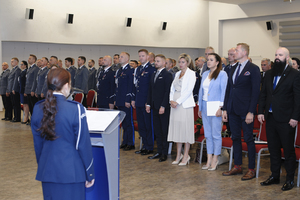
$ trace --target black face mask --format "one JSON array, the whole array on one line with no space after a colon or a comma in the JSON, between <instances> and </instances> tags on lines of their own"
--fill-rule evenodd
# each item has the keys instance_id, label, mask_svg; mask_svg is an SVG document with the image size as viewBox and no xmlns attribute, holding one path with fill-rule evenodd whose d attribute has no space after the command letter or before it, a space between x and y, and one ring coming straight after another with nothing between
<instances>
[{"instance_id":1,"label":"black face mask","mask_svg":"<svg viewBox=\"0 0 300 200\"><path fill-rule=\"evenodd\" d=\"M281 76L285 68L286 64L286 60L284 61L279 60L281 59L276 59L274 60L273 71L273 76Z\"/></svg>"}]
</instances>

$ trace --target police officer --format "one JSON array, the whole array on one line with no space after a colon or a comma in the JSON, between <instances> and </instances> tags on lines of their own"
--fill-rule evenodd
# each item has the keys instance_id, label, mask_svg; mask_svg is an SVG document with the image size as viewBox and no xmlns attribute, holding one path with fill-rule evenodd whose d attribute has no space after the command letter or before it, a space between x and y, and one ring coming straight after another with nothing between
<instances>
[{"instance_id":1,"label":"police officer","mask_svg":"<svg viewBox=\"0 0 300 200\"><path fill-rule=\"evenodd\" d=\"M104 56L103 60L103 64L104 70L100 72L97 83L97 107L102 108L106 108L113 109L114 107L114 102L115 90L116 86L114 77L115 73L111 68L112 60L111 56L106 55L108 56Z\"/></svg>"},{"instance_id":2,"label":"police officer","mask_svg":"<svg viewBox=\"0 0 300 200\"><path fill-rule=\"evenodd\" d=\"M94 66L95 65L95 61L92 59L88 61L89 72L88 79L88 90L92 90L90 89L96 90L96 81L97 81L96 77L96 73L97 71Z\"/></svg>"},{"instance_id":3,"label":"police officer","mask_svg":"<svg viewBox=\"0 0 300 200\"><path fill-rule=\"evenodd\" d=\"M45 79L49 69L47 68L48 60L46 57L44 57L41 59L42 65L38 73L36 80L33 85L33 88L35 92L35 96L39 99L37 100L41 100L44 98L42 97L41 96L42 91L45 81Z\"/></svg>"},{"instance_id":4,"label":"police officer","mask_svg":"<svg viewBox=\"0 0 300 200\"><path fill-rule=\"evenodd\" d=\"M125 118L122 123L122 126L124 130L123 139L123 140L122 144L120 148L124 148L125 151L134 149L135 148L134 143L134 130L132 120L132 108L130 103L131 103L133 75L133 68L132 70L129 64L130 56L127 52L122 52L120 55L119 60L122 67L116 72L116 80L115 105L116 105L118 109L124 111L126 114Z\"/></svg>"},{"instance_id":5,"label":"police officer","mask_svg":"<svg viewBox=\"0 0 300 200\"><path fill-rule=\"evenodd\" d=\"M86 58L83 56L79 56L78 59L78 68L75 76L75 80L74 87L79 89L83 90L84 96L83 100L82 105L86 107L86 96L88 92L88 78L89 72L86 66L84 65L86 61Z\"/></svg>"},{"instance_id":6,"label":"police officer","mask_svg":"<svg viewBox=\"0 0 300 200\"><path fill-rule=\"evenodd\" d=\"M73 66L74 62L73 64L73 59L71 57L67 57L66 59L65 57L65 63L66 69L71 75L71 84L73 88L75 82L75 78L74 80L75 76L77 70L75 66Z\"/></svg>"},{"instance_id":7,"label":"police officer","mask_svg":"<svg viewBox=\"0 0 300 200\"><path fill-rule=\"evenodd\" d=\"M37 172L36 179L42 182L44 199L85 200L85 187L91 187L94 183L94 171L92 150L89 133L87 125L85 110L82 105L74 101L69 101L65 99L69 95L71 86L71 75L64 69L58 68L49 70L47 82L48 89L45 100L38 102L34 108L31 125L38 168Z\"/></svg>"},{"instance_id":8,"label":"police officer","mask_svg":"<svg viewBox=\"0 0 300 200\"><path fill-rule=\"evenodd\" d=\"M8 84L8 79L10 72L10 71L8 68L9 66L7 62L4 62L2 65L2 70L3 70L0 76L0 94L2 98L3 105L5 109L5 114L4 118L1 119L7 121L13 120L12 119L12 107L11 100L9 94L7 97L6 93Z\"/></svg>"},{"instance_id":9,"label":"police officer","mask_svg":"<svg viewBox=\"0 0 300 200\"><path fill-rule=\"evenodd\" d=\"M148 91L152 74L157 70L153 67L148 60L149 57L147 49L140 49L138 52L139 57L139 61L143 64L137 68L135 72L135 81L133 89L132 107L136 108L137 118L139 133L142 138L143 146L141 150L135 152L136 154L147 155L153 153L153 133L152 126L151 113L147 113L145 109L145 105L147 100Z\"/></svg>"}]
</instances>

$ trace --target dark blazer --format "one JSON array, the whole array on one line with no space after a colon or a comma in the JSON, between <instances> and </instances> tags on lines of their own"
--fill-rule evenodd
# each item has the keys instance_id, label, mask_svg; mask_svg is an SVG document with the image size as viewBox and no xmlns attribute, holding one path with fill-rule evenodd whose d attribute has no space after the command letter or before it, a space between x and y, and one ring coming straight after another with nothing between
<instances>
[{"instance_id":1,"label":"dark blazer","mask_svg":"<svg viewBox=\"0 0 300 200\"><path fill-rule=\"evenodd\" d=\"M99 78L98 76L97 89L97 105L100 106L107 106L114 103L114 95L116 86L115 81L115 77L114 79L115 73L110 66L110 68L105 71L101 72Z\"/></svg>"},{"instance_id":2,"label":"dark blazer","mask_svg":"<svg viewBox=\"0 0 300 200\"><path fill-rule=\"evenodd\" d=\"M25 89L26 79L27 69L26 69L22 71L21 71L20 75L18 79L18 81L20 89L20 94L24 94Z\"/></svg>"},{"instance_id":3,"label":"dark blazer","mask_svg":"<svg viewBox=\"0 0 300 200\"><path fill-rule=\"evenodd\" d=\"M236 115L246 116L248 112L255 114L259 96L260 90L260 72L259 67L252 63L248 61L245 66L243 70L240 74L235 84L233 84L232 78L235 71L238 65L231 69L230 76L229 74L228 81L226 91L224 104L223 109L230 113L234 111Z\"/></svg>"},{"instance_id":4,"label":"dark blazer","mask_svg":"<svg viewBox=\"0 0 300 200\"><path fill-rule=\"evenodd\" d=\"M132 92L133 82L134 71L133 70L128 63L124 68L124 70L122 66L116 73L116 89L115 96L116 106L125 106L125 102L130 103L131 103Z\"/></svg>"},{"instance_id":5,"label":"dark blazer","mask_svg":"<svg viewBox=\"0 0 300 200\"><path fill-rule=\"evenodd\" d=\"M21 69L17 66L15 66L10 72L9 76L8 77L8 81L7 92L10 93L14 90L15 92L19 92L19 89L18 78L21 72Z\"/></svg>"},{"instance_id":6,"label":"dark blazer","mask_svg":"<svg viewBox=\"0 0 300 200\"><path fill-rule=\"evenodd\" d=\"M165 108L165 109L169 109L170 108L169 99L170 89L173 79L173 78L172 74L165 69L163 69L158 76L154 84L154 80L156 72L152 75L150 84L148 92L147 103L147 105L151 105L151 109L160 109L161 106Z\"/></svg>"},{"instance_id":7,"label":"dark blazer","mask_svg":"<svg viewBox=\"0 0 300 200\"><path fill-rule=\"evenodd\" d=\"M80 104L74 101L69 101L62 95L55 95L57 102L57 109L58 111L55 117L55 131L58 138L53 141L46 140L40 136L41 133L37 130L41 125L41 121L43 117L43 100L35 104L34 111L31 120L31 128L34 141L34 145L38 167L36 179L43 182L64 183L76 183L94 180L94 171L92 150L89 132L86 119L85 108Z\"/></svg>"},{"instance_id":8,"label":"dark blazer","mask_svg":"<svg viewBox=\"0 0 300 200\"><path fill-rule=\"evenodd\" d=\"M238 63L239 62L235 63L236 64L232 66L229 64L226 66L225 66L224 70L227 74L229 77L231 69L236 67Z\"/></svg>"},{"instance_id":9,"label":"dark blazer","mask_svg":"<svg viewBox=\"0 0 300 200\"><path fill-rule=\"evenodd\" d=\"M75 75L77 70L75 66L70 66L70 67L66 69L71 75L71 82L72 88L74 86L75 82Z\"/></svg>"},{"instance_id":10,"label":"dark blazer","mask_svg":"<svg viewBox=\"0 0 300 200\"><path fill-rule=\"evenodd\" d=\"M44 69L40 68L40 69L37 76L36 81L34 83L33 89L35 89L35 93L38 95L41 95L42 91L45 81L46 76L49 70L47 67L42 68Z\"/></svg>"},{"instance_id":11,"label":"dark blazer","mask_svg":"<svg viewBox=\"0 0 300 200\"><path fill-rule=\"evenodd\" d=\"M51 69L50 68L47 72L46 76L45 77L45 81L42 88L41 93L43 93L45 98L46 95L48 90L47 79L48 74Z\"/></svg>"},{"instance_id":12,"label":"dark blazer","mask_svg":"<svg viewBox=\"0 0 300 200\"><path fill-rule=\"evenodd\" d=\"M97 69L96 71L95 67L92 68L87 71L89 71L88 80L88 90L92 89L95 90L97 89L96 85L97 81L96 76Z\"/></svg>"},{"instance_id":13,"label":"dark blazer","mask_svg":"<svg viewBox=\"0 0 300 200\"><path fill-rule=\"evenodd\" d=\"M266 119L267 119L271 103L272 105L272 112L273 116L276 121L286 123L290 121L290 119L299 120L300 110L300 73L296 70L289 66L288 66L281 77L274 91L273 88L273 83L274 77L272 74L273 70L268 70L265 74L264 82L260 96L258 110L258 114L264 114Z\"/></svg>"},{"instance_id":14,"label":"dark blazer","mask_svg":"<svg viewBox=\"0 0 300 200\"><path fill-rule=\"evenodd\" d=\"M75 77L75 80L74 87L80 89L84 91L83 93L86 94L88 93L88 78L89 72L85 65L81 66L83 67L77 69Z\"/></svg>"},{"instance_id":15,"label":"dark blazer","mask_svg":"<svg viewBox=\"0 0 300 200\"><path fill-rule=\"evenodd\" d=\"M33 90L33 85L36 79L37 75L39 71L39 67L35 64L32 65L32 66L27 69L26 80L25 89L24 93L29 94L32 92L35 92L34 88Z\"/></svg>"},{"instance_id":16,"label":"dark blazer","mask_svg":"<svg viewBox=\"0 0 300 200\"><path fill-rule=\"evenodd\" d=\"M149 88L150 82L152 75L156 70L152 65L148 62L144 68L143 67L142 65L137 68L136 73L136 84L133 85L133 89L132 100L135 101L135 105L138 107L145 107L145 105L147 101L148 90Z\"/></svg>"},{"instance_id":17,"label":"dark blazer","mask_svg":"<svg viewBox=\"0 0 300 200\"><path fill-rule=\"evenodd\" d=\"M0 78L0 95L2 95L6 94L7 90L8 83L8 79L10 72L10 71L11 70L7 69L1 73Z\"/></svg>"},{"instance_id":18,"label":"dark blazer","mask_svg":"<svg viewBox=\"0 0 300 200\"><path fill-rule=\"evenodd\" d=\"M111 66L113 71L116 71L121 68L121 66L119 62L118 64L114 64Z\"/></svg>"},{"instance_id":19,"label":"dark blazer","mask_svg":"<svg viewBox=\"0 0 300 200\"><path fill-rule=\"evenodd\" d=\"M199 91L201 83L201 77L199 73L197 72L195 72L196 77L196 81L193 92L194 101L197 102L198 100Z\"/></svg>"}]
</instances>

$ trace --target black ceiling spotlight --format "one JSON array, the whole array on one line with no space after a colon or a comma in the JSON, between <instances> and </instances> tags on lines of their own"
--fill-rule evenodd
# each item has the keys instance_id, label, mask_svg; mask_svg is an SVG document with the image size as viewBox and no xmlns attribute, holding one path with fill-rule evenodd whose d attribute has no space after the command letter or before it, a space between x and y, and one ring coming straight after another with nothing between
<instances>
[{"instance_id":1,"label":"black ceiling spotlight","mask_svg":"<svg viewBox=\"0 0 300 200\"><path fill-rule=\"evenodd\" d=\"M166 30L167 26L167 22L163 22L162 25L162 30Z\"/></svg>"},{"instance_id":2,"label":"black ceiling spotlight","mask_svg":"<svg viewBox=\"0 0 300 200\"><path fill-rule=\"evenodd\" d=\"M266 22L267 30L273 30L273 22L272 21L268 21Z\"/></svg>"},{"instance_id":3,"label":"black ceiling spotlight","mask_svg":"<svg viewBox=\"0 0 300 200\"><path fill-rule=\"evenodd\" d=\"M26 12L25 19L33 20L34 13L34 9L26 8Z\"/></svg>"},{"instance_id":4,"label":"black ceiling spotlight","mask_svg":"<svg viewBox=\"0 0 300 200\"><path fill-rule=\"evenodd\" d=\"M73 24L74 14L67 14L67 23L69 24Z\"/></svg>"},{"instance_id":5,"label":"black ceiling spotlight","mask_svg":"<svg viewBox=\"0 0 300 200\"><path fill-rule=\"evenodd\" d=\"M132 22L132 18L126 18L126 27L131 27Z\"/></svg>"}]
</instances>

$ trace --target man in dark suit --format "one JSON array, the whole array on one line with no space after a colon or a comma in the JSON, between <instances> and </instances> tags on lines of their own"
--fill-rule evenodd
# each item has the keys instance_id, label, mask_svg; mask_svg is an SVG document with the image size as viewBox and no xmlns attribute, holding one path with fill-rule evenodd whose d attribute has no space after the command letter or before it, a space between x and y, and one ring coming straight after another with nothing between
<instances>
[{"instance_id":1,"label":"man in dark suit","mask_svg":"<svg viewBox=\"0 0 300 200\"><path fill-rule=\"evenodd\" d=\"M13 109L14 116L11 122L20 122L21 120L21 112L20 95L19 93L20 89L18 81L18 78L21 72L21 70L18 66L19 61L18 58L15 57L11 59L11 63L12 69L8 77L8 81L7 94L11 96L11 100Z\"/></svg>"},{"instance_id":2,"label":"man in dark suit","mask_svg":"<svg viewBox=\"0 0 300 200\"><path fill-rule=\"evenodd\" d=\"M134 142L134 129L132 119L132 108L130 102L131 104L133 81L133 70L130 66L129 64L130 56L127 52L122 52L120 55L119 60L122 67L116 72L116 79L115 102L115 106L116 106L118 110L125 111L126 115L122 123L122 126L124 130L123 139L122 144L120 148L122 148L126 151L130 150L135 149Z\"/></svg>"},{"instance_id":3,"label":"man in dark suit","mask_svg":"<svg viewBox=\"0 0 300 200\"><path fill-rule=\"evenodd\" d=\"M155 56L155 66L157 70L152 76L148 93L146 110L150 115L150 108L153 113L153 120L154 132L156 137L157 145L157 152L152 156L147 157L151 159L159 158L159 162L163 162L167 159L168 147L167 137L168 133L169 122L170 110L169 97L171 84L173 79L172 74L167 71L165 67L166 63L166 59L164 55L160 54Z\"/></svg>"},{"instance_id":4,"label":"man in dark suit","mask_svg":"<svg viewBox=\"0 0 300 200\"><path fill-rule=\"evenodd\" d=\"M101 71L102 73L103 69L103 57L101 57L98 59L98 63L99 67L97 70L96 75L95 79L96 78L97 81L98 79Z\"/></svg>"},{"instance_id":5,"label":"man in dark suit","mask_svg":"<svg viewBox=\"0 0 300 200\"><path fill-rule=\"evenodd\" d=\"M115 77L114 79L115 72L111 69L112 59L109 55L103 57L103 64L104 70L100 72L97 83L97 107L102 108L106 108L113 109L114 107L114 96L116 84L115 83Z\"/></svg>"},{"instance_id":6,"label":"man in dark suit","mask_svg":"<svg viewBox=\"0 0 300 200\"><path fill-rule=\"evenodd\" d=\"M145 105L147 100L148 91L152 74L156 71L152 66L148 60L149 55L147 49L141 49L138 51L139 59L142 65L141 65L136 69L135 74L135 82L133 86L133 91L132 100L131 104L133 108L136 108L137 120L138 124L139 134L142 138L143 146L141 150L135 152L136 154L147 155L153 153L154 139L154 134L152 128L151 113L147 113L145 109Z\"/></svg>"},{"instance_id":7,"label":"man in dark suit","mask_svg":"<svg viewBox=\"0 0 300 200\"><path fill-rule=\"evenodd\" d=\"M78 59L78 68L75 75L75 80L74 87L79 89L83 90L84 95L82 105L86 107L87 107L86 96L88 92L88 78L89 72L85 65L86 59L84 56L79 56Z\"/></svg>"},{"instance_id":8,"label":"man in dark suit","mask_svg":"<svg viewBox=\"0 0 300 200\"><path fill-rule=\"evenodd\" d=\"M95 65L95 61L92 59L88 61L89 72L88 79L88 90L92 90L90 89L96 90L96 72L97 72L94 66Z\"/></svg>"},{"instance_id":9,"label":"man in dark suit","mask_svg":"<svg viewBox=\"0 0 300 200\"><path fill-rule=\"evenodd\" d=\"M272 175L265 181L260 184L263 185L280 184L281 154L281 146L284 151L286 175L286 181L281 189L284 191L292 189L294 185L294 179L296 160L294 145L295 133L295 128L298 123L300 112L300 73L295 69L288 65L288 61L290 58L288 49L281 47L276 51L274 64L273 68L265 73L265 78L259 101L258 114L258 119L262 124L266 119L266 131L268 143L268 148L270 153L271 167Z\"/></svg>"},{"instance_id":10,"label":"man in dark suit","mask_svg":"<svg viewBox=\"0 0 300 200\"><path fill-rule=\"evenodd\" d=\"M4 118L1 119L7 121L13 120L12 119L12 106L10 96L7 96L6 94L8 83L8 79L10 72L11 71L7 68L9 67L8 63L4 62L2 65L2 70L3 70L0 76L0 94L2 98L3 105L5 109L5 113Z\"/></svg>"},{"instance_id":11,"label":"man in dark suit","mask_svg":"<svg viewBox=\"0 0 300 200\"><path fill-rule=\"evenodd\" d=\"M119 62L119 54L115 54L113 58L113 62L115 63L111 66L113 71L116 71L121 68L121 64Z\"/></svg>"},{"instance_id":12,"label":"man in dark suit","mask_svg":"<svg viewBox=\"0 0 300 200\"><path fill-rule=\"evenodd\" d=\"M239 62L239 65L231 69L230 76L229 74L223 109L223 121L227 122L227 116L229 117L230 121L229 120L232 135L234 158L234 162L235 166L228 172L223 172L223 176L242 174L242 154L241 131L243 128L244 141L246 142L248 150L248 160L249 160L247 173L242 178L242 180L248 180L255 177L255 146L253 138L253 122L259 96L260 88L260 72L259 67L249 62L248 58L249 52L249 46L244 43L239 43L236 48L235 57Z\"/></svg>"},{"instance_id":13,"label":"man in dark suit","mask_svg":"<svg viewBox=\"0 0 300 200\"><path fill-rule=\"evenodd\" d=\"M262 89L265 76L266 71L270 70L271 68L271 63L270 59L266 58L265 58L261 60L261 70L262 68L261 77L261 89Z\"/></svg>"},{"instance_id":14,"label":"man in dark suit","mask_svg":"<svg viewBox=\"0 0 300 200\"><path fill-rule=\"evenodd\" d=\"M74 62L73 64L73 59L71 57L67 57L66 59L65 57L65 65L66 69L71 75L71 84L73 88L75 81L75 75L77 70L75 66L73 66Z\"/></svg>"},{"instance_id":15,"label":"man in dark suit","mask_svg":"<svg viewBox=\"0 0 300 200\"><path fill-rule=\"evenodd\" d=\"M39 69L39 68L35 63L37 59L37 58L35 55L31 54L30 55L28 59L28 64L30 65L26 73L26 81L24 95L25 99L27 96L27 101L29 106L29 110L32 117L32 115L34 106L37 101L37 99L34 94L33 86L34 83L36 79ZM31 96L32 91L33 93Z\"/></svg>"},{"instance_id":16,"label":"man in dark suit","mask_svg":"<svg viewBox=\"0 0 300 200\"><path fill-rule=\"evenodd\" d=\"M36 81L33 84L33 90L34 88L36 98L38 98L38 100L41 100L45 98L41 96L43 87L46 81L46 77L49 70L47 67L48 61L49 60L45 57L44 56L41 60L42 64L37 75Z\"/></svg>"}]
</instances>

